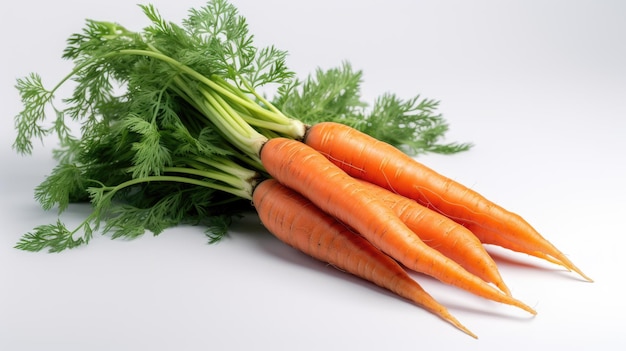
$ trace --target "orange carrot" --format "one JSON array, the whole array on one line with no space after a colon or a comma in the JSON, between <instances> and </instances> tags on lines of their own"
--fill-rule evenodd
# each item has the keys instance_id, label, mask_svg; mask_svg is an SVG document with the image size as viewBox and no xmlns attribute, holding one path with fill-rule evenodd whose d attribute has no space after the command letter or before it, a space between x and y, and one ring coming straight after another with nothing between
<instances>
[{"instance_id":1,"label":"orange carrot","mask_svg":"<svg viewBox=\"0 0 626 351\"><path fill-rule=\"evenodd\" d=\"M327 213L341 221L362 235L376 247L410 269L429 275L445 283L455 286L482 297L521 308L533 314L537 314L533 309L521 302L503 293L476 276L468 272L458 264L427 245L404 224L393 211L381 201L369 193L361 183L344 172L314 149L298 141L282 138L273 138L266 142L261 151L261 160L269 174L280 182L301 194Z\"/></svg>"},{"instance_id":2,"label":"orange carrot","mask_svg":"<svg viewBox=\"0 0 626 351\"><path fill-rule=\"evenodd\" d=\"M563 266L578 273L587 280L592 281L553 245L539 234L534 228L518 215L508 211L485 198L476 192L436 172L415 160L394 147L344 125L335 123L319 123L309 128L304 142L323 154L349 174L399 193L441 213L470 228L483 243L493 244L539 257L551 256Z\"/></svg>"},{"instance_id":3,"label":"orange carrot","mask_svg":"<svg viewBox=\"0 0 626 351\"><path fill-rule=\"evenodd\" d=\"M465 327L403 270L398 263L377 249L359 235L350 231L346 226L322 211L309 201L294 191L282 185L275 180L270 179L263 182L257 186L253 194L253 203L264 226L281 241L314 258L330 264L342 271L358 276L411 301L443 319L474 338L478 337Z\"/></svg>"},{"instance_id":4,"label":"orange carrot","mask_svg":"<svg viewBox=\"0 0 626 351\"><path fill-rule=\"evenodd\" d=\"M466 228L437 212L431 210L408 198L371 183L362 181L362 183L372 195L380 199L396 212L399 218L428 245L455 261L471 273L488 282L493 283L505 293L510 295L510 291L503 280L496 264L475 235Z\"/></svg>"}]
</instances>

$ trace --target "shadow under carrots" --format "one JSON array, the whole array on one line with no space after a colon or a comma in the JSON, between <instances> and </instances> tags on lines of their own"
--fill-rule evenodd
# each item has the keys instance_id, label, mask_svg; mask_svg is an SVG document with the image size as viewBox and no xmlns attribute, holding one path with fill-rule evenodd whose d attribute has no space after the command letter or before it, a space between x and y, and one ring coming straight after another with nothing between
<instances>
[{"instance_id":1,"label":"shadow under carrots","mask_svg":"<svg viewBox=\"0 0 626 351\"><path fill-rule=\"evenodd\" d=\"M520 269L548 274L555 274L564 278L572 279L576 281L589 282L577 274L568 270L561 266L543 261L542 259L504 249L490 245L484 245L487 251L499 267L507 267L516 269Z\"/></svg>"},{"instance_id":2,"label":"shadow under carrots","mask_svg":"<svg viewBox=\"0 0 626 351\"><path fill-rule=\"evenodd\" d=\"M240 219L233 223L232 232L240 238L243 238L269 255L286 263L319 273L332 278L348 282L395 299L403 301L416 308L420 308L409 301L393 293L370 282L343 271L329 264L313 258L283 243L264 228L255 213ZM424 289L453 313L460 312L484 316L495 317L512 320L531 320L532 316L493 308L495 302L485 300L454 287L448 286L431 277L408 270L412 278L422 285ZM428 286L437 285L437 293L429 290Z\"/></svg>"}]
</instances>

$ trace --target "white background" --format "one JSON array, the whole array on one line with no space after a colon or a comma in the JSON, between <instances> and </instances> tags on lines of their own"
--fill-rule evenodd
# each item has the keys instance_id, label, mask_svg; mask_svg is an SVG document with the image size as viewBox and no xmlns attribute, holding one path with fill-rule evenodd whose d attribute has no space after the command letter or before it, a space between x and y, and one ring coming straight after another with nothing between
<instances>
[{"instance_id":1,"label":"white background","mask_svg":"<svg viewBox=\"0 0 626 351\"><path fill-rule=\"evenodd\" d=\"M510 252L495 251L502 274L516 297L539 310L535 319L513 308L477 298L420 275L414 277L481 339L474 340L415 306L292 250L268 234L253 217L235 225L228 239L209 247L200 228L174 228L155 238L149 234L135 241L115 241L100 235L86 247L57 254L20 252L12 247L21 235L35 226L56 221L56 211L44 212L33 199L32 190L54 166L49 154L54 144L38 145L32 157L17 156L12 149L14 116L22 108L14 86L16 78L37 70L51 86L72 66L60 58L67 36L82 29L85 18L117 21L135 30L147 24L134 1L21 1L4 1L0 6L2 60L0 71L1 132L0 211L0 350L43 350L461 350L618 349L626 345L623 328L626 305L622 290L625 262L626 161L626 3L619 1L330 1L232 1L247 18L259 45L273 44L290 52L288 64L303 77L318 67L329 68L347 60L364 72L364 98L369 101L388 90L407 98L419 93L442 101L440 109L451 125L448 141L472 141L476 146L469 152L453 156L426 156L419 158L437 170L468 185L511 210L520 213L596 281L590 284L557 267ZM177 22L190 8L205 5L202 0L152 1L164 16ZM69 225L81 222L89 207L73 206L63 218Z\"/></svg>"}]
</instances>

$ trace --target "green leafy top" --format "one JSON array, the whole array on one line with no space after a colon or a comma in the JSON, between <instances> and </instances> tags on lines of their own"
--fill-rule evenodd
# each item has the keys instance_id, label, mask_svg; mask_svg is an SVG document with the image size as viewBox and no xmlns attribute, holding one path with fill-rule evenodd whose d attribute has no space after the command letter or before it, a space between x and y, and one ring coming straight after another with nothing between
<instances>
[{"instance_id":1,"label":"green leafy top","mask_svg":"<svg viewBox=\"0 0 626 351\"><path fill-rule=\"evenodd\" d=\"M386 93L376 99L371 107L360 97L363 71L355 71L348 62L344 62L341 66L325 70L320 69L303 81L295 80L280 87L278 95L273 103L286 114L311 125L319 122L330 121L343 123L403 150L412 155L416 155L431 152L449 154L465 151L472 146L468 143L440 143L448 129L448 125L442 115L436 111L439 101L422 98L418 95L407 100L403 99L392 93Z\"/></svg>"},{"instance_id":2,"label":"green leafy top","mask_svg":"<svg viewBox=\"0 0 626 351\"><path fill-rule=\"evenodd\" d=\"M53 152L59 164L35 190L35 196L44 209L58 208L60 214L73 202L90 201L94 211L74 230L67 229L61 222L37 227L19 241L17 248L34 251L45 249L55 252L87 243L95 231L110 232L113 237L136 237L147 230L157 234L168 227L182 223L204 224L211 242L225 234L233 215L248 210L254 184L266 175L258 157L258 150L267 138L279 135L297 138L303 135L305 125L327 120L345 123L415 154L423 152L456 152L468 149L468 144L439 144L448 127L441 116L434 112L438 102L418 97L404 101L389 93L379 97L370 110L360 97L361 72L352 70L349 64L317 73L301 81L286 67L286 53L274 47L256 48L244 18L226 0L212 0L203 7L191 10L181 25L165 21L152 5L140 6L150 24L140 32L133 32L116 23L88 20L82 32L70 36L62 58L74 61L74 69L50 90L43 86L41 77L33 73L17 81L24 108L16 117L17 135L13 146L17 152L27 154L33 150L32 141L54 133L59 138L59 147ZM61 86L69 82L75 85L70 97L58 100L55 96ZM276 85L278 93L270 100L256 91L269 85Z\"/></svg>"}]
</instances>

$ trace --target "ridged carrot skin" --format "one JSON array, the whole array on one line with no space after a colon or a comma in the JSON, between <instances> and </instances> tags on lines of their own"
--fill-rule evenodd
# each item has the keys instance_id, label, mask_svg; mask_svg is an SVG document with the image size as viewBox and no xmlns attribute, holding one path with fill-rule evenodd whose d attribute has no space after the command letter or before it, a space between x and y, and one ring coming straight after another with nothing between
<instances>
[{"instance_id":1,"label":"ridged carrot skin","mask_svg":"<svg viewBox=\"0 0 626 351\"><path fill-rule=\"evenodd\" d=\"M423 242L455 261L468 271L473 274L488 282L494 283L497 287L508 295L512 294L502 278L497 266L480 241L471 231L456 222L441 214L425 207L413 200L366 181L362 181L363 184L373 196L377 197L390 207L407 226L420 237Z\"/></svg>"},{"instance_id":2,"label":"ridged carrot skin","mask_svg":"<svg viewBox=\"0 0 626 351\"><path fill-rule=\"evenodd\" d=\"M561 252L520 216L501 207L469 188L453 180L438 173L410 157L398 149L347 126L337 123L325 122L311 126L307 132L304 142L321 153L353 177L359 178L386 188L417 201L421 204L437 211L467 227L485 244L493 244L542 258L547 255L551 256L567 268L576 272L586 279L592 281Z\"/></svg>"},{"instance_id":3,"label":"ridged carrot skin","mask_svg":"<svg viewBox=\"0 0 626 351\"><path fill-rule=\"evenodd\" d=\"M263 165L272 177L301 194L327 213L355 230L376 247L410 269L429 275L441 281L482 297L521 308L532 314L537 314L533 309L521 302L503 293L476 276L468 272L458 264L427 245L400 220L393 210L368 192L359 181L351 177L314 149L298 141L282 138L271 138L263 147L260 154Z\"/></svg>"},{"instance_id":4,"label":"ridged carrot skin","mask_svg":"<svg viewBox=\"0 0 626 351\"><path fill-rule=\"evenodd\" d=\"M407 273L398 263L374 247L370 243L338 221L325 213L299 194L271 179L258 184L253 194L253 203L264 226L281 241L314 258L327 263L341 270L371 282L398 295L426 309L474 338L478 337L465 327L415 281Z\"/></svg>"}]
</instances>

